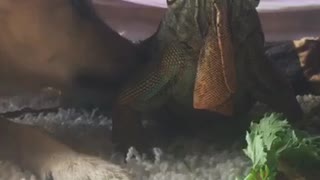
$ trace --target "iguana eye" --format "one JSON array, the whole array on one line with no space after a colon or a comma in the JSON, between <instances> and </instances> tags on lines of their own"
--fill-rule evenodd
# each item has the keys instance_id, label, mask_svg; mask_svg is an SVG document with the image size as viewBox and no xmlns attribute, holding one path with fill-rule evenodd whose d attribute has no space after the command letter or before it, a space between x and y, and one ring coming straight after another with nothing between
<instances>
[{"instance_id":1,"label":"iguana eye","mask_svg":"<svg viewBox=\"0 0 320 180\"><path fill-rule=\"evenodd\" d=\"M173 4L173 2L174 4L176 0L167 0L167 5L169 5L169 6Z\"/></svg>"}]
</instances>

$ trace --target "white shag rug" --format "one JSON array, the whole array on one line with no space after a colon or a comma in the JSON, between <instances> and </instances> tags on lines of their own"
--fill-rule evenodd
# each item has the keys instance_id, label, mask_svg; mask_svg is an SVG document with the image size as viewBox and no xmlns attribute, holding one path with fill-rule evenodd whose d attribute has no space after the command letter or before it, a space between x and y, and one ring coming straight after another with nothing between
<instances>
[{"instance_id":1,"label":"white shag rug","mask_svg":"<svg viewBox=\"0 0 320 180\"><path fill-rule=\"evenodd\" d=\"M103 116L95 115L95 112L77 111L71 109L67 110L61 110L57 113L42 114L35 116L28 114L22 117L13 120L17 122L36 125L44 128L55 135L61 140L72 146L77 150L96 155L120 165L129 171L135 174L138 180L234 180L238 177L247 173L251 164L239 148L220 149L212 144L207 144L196 140L184 139L177 139L176 142L165 149L165 153L159 149L155 149L155 162L145 161L139 156L132 156L136 153L132 150L128 154L129 163L126 164L122 163L123 157L112 153L110 134L111 119ZM4 99L0 99L0 112L16 110L26 106L35 108L55 106L58 102L57 99L43 95L38 95L31 97L15 97ZM27 172L23 172L17 167L9 162L0 162L0 180L35 180L34 176ZM306 113L313 107L320 103L320 97L308 95L297 98ZM258 105L253 112L264 112L264 107Z\"/></svg>"}]
</instances>

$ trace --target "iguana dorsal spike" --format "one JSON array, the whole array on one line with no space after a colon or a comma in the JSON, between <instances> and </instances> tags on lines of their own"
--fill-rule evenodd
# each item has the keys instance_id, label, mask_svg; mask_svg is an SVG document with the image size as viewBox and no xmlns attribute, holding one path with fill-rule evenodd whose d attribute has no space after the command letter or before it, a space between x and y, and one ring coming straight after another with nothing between
<instances>
[{"instance_id":1,"label":"iguana dorsal spike","mask_svg":"<svg viewBox=\"0 0 320 180\"><path fill-rule=\"evenodd\" d=\"M252 5L254 7L258 7L259 3L260 5L260 0L249 0L249 1Z\"/></svg>"}]
</instances>

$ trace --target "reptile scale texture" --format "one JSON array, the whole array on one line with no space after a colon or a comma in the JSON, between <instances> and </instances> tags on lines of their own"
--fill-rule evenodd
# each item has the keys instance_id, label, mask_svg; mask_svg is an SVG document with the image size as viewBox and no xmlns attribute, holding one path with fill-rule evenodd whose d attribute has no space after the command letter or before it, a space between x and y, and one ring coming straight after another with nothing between
<instances>
[{"instance_id":1,"label":"reptile scale texture","mask_svg":"<svg viewBox=\"0 0 320 180\"><path fill-rule=\"evenodd\" d=\"M214 34L214 30L209 30L207 37L205 40L204 46L201 50L198 62L198 66L195 84L194 97L194 108L208 110L228 115L232 115L233 111L233 96L236 91L236 70L233 49L231 39L231 33L228 24L228 12L227 5L224 4L220 5L216 3L213 5L216 16L215 27L217 27Z\"/></svg>"},{"instance_id":2,"label":"reptile scale texture","mask_svg":"<svg viewBox=\"0 0 320 180\"><path fill-rule=\"evenodd\" d=\"M291 85L266 57L264 51L264 36L256 8L260 2L256 0L167 0L168 9L161 22L156 33L138 45L142 55L143 62L123 87L113 110L113 140L125 149L133 145L139 147L147 141L143 131L141 120L145 114L153 114L164 109L170 111L171 115L183 115L188 118L195 117L200 124L199 116L189 116L185 114L207 112L227 118L229 120L218 119L233 125L237 130L250 124L242 120L256 101L264 103L271 107L274 111L281 112L292 122L302 119L303 113L296 99Z\"/></svg>"}]
</instances>

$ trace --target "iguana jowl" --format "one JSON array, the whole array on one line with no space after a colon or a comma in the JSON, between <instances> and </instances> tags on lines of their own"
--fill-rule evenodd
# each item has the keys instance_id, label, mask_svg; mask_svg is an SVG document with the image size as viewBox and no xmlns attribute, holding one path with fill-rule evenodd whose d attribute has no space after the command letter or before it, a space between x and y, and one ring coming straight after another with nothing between
<instances>
[{"instance_id":1,"label":"iguana jowl","mask_svg":"<svg viewBox=\"0 0 320 180\"><path fill-rule=\"evenodd\" d=\"M137 145L143 140L141 121L141 115L148 112L156 111L161 108L172 103L179 106L193 109L198 108L209 110L213 113L231 114L235 117L246 113L256 99L269 105L276 111L282 112L291 120L296 120L302 118L302 112L296 100L290 85L274 68L266 58L264 54L264 38L259 19L256 11L257 1L251 0L168 0L168 10L156 33L140 45L145 54L146 61L128 81L121 92L113 112L113 140L126 146L131 145ZM201 99L201 90L205 93L205 98ZM204 90L202 84L206 85Z\"/></svg>"}]
</instances>

